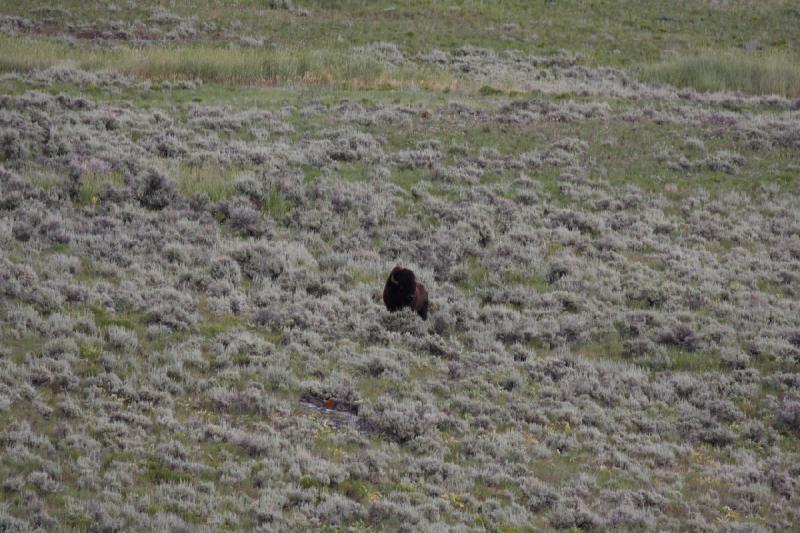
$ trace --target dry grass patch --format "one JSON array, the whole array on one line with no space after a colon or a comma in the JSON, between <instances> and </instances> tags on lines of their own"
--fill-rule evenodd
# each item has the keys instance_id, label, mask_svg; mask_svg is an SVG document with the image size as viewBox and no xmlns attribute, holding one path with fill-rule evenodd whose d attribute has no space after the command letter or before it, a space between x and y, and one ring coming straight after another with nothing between
<instances>
[{"instance_id":1,"label":"dry grass patch","mask_svg":"<svg viewBox=\"0 0 800 533\"><path fill-rule=\"evenodd\" d=\"M204 81L232 84L260 84L273 85L277 83L296 82L311 85L340 85L353 88L410 86L438 90L454 86L454 79L445 72L429 68L408 68L389 71L377 60L343 51L287 48L255 49L232 49L206 45L195 45L140 48L118 47L110 49L79 49L66 43L51 40L0 36L0 72L25 72L69 62L82 69L91 70L109 70L143 79L160 80L200 79Z\"/></svg>"}]
</instances>

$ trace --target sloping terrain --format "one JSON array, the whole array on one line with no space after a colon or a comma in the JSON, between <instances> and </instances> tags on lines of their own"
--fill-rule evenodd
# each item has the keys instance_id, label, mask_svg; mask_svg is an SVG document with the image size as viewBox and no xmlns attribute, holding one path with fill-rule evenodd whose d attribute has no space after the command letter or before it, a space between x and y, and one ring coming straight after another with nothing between
<instances>
[{"instance_id":1,"label":"sloping terrain","mask_svg":"<svg viewBox=\"0 0 800 533\"><path fill-rule=\"evenodd\" d=\"M18 12L10 3L0 23L8 47L47 36L55 59L3 67L0 101L0 530L335 530L790 530L800 519L800 105L792 95L706 93L644 83L627 69L598 66L572 51L505 48L467 35L456 45L433 41L428 49L376 41L345 49L341 56L366 76L350 83L316 63L259 81L244 64L229 81L192 63L170 78L149 53L175 41L224 43L223 54L269 46L252 27L177 14L164 6L144 16L123 2L105 14ZM380 297L387 274L396 263L413 269L432 297L430 320L384 310ZM314 26L320 8L272 2L271 16ZM140 61L115 68L109 57ZM62 63L60 51L83 59Z\"/></svg>"}]
</instances>

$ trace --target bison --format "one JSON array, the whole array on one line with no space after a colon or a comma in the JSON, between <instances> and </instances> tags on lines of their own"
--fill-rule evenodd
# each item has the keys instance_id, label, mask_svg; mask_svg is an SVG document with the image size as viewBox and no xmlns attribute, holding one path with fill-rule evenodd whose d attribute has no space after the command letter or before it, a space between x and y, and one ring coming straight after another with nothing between
<instances>
[{"instance_id":1,"label":"bison","mask_svg":"<svg viewBox=\"0 0 800 533\"><path fill-rule=\"evenodd\" d=\"M391 272L386 282L383 293L383 300L388 310L392 312L399 310L405 307L409 307L420 315L424 321L427 319L428 311L428 295L424 286L416 281L415 275L412 270L396 266Z\"/></svg>"}]
</instances>

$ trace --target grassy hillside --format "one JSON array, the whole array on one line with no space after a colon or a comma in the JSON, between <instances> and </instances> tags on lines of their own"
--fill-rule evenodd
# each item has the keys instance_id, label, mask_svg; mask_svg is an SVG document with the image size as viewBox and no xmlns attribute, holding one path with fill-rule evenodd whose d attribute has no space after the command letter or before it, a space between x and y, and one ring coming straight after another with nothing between
<instances>
[{"instance_id":1,"label":"grassy hillside","mask_svg":"<svg viewBox=\"0 0 800 533\"><path fill-rule=\"evenodd\" d=\"M582 2L270 2L0 2L0 530L399 530L422 531L657 530L790 531L800 518L800 118L796 9L791 2ZM431 295L431 318L385 311L379 295L394 264L412 267Z\"/></svg>"}]
</instances>

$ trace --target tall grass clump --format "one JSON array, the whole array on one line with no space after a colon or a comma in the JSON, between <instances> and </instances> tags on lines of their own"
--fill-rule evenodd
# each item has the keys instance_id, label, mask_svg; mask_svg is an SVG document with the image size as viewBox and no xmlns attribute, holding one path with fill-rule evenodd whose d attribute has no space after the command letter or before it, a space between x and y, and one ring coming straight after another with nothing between
<instances>
[{"instance_id":1,"label":"tall grass clump","mask_svg":"<svg viewBox=\"0 0 800 533\"><path fill-rule=\"evenodd\" d=\"M70 46L65 43L47 40L36 40L23 38L15 36L0 35L0 72L24 72L40 68L45 68L70 59Z\"/></svg>"},{"instance_id":2,"label":"tall grass clump","mask_svg":"<svg viewBox=\"0 0 800 533\"><path fill-rule=\"evenodd\" d=\"M383 72L383 65L369 58L351 56L341 52L322 50L303 50L287 48L261 49L232 49L201 45L137 48L119 47L108 50L82 50L65 43L47 40L0 37L0 71L26 71L47 67L68 61L85 70L110 70L146 79L200 79L213 82L228 83L284 82L289 81L324 82L343 82L354 79L377 80Z\"/></svg>"},{"instance_id":3,"label":"tall grass clump","mask_svg":"<svg viewBox=\"0 0 800 533\"><path fill-rule=\"evenodd\" d=\"M194 46L178 48L153 48L145 50L125 50L118 69L141 78L156 79L196 79L226 83L305 81L310 82L333 82L354 79L377 80L383 69L379 63L364 58L350 57L339 52L314 50L273 49L269 50L247 49L234 50L207 46Z\"/></svg>"},{"instance_id":4,"label":"tall grass clump","mask_svg":"<svg viewBox=\"0 0 800 533\"><path fill-rule=\"evenodd\" d=\"M111 49L80 49L65 43L41 39L0 37L0 71L7 72L14 71L23 72L51 66L68 61L85 70L110 70L146 79L201 79L209 82L232 83L263 83L301 81L309 83L332 83L359 80L376 81L384 72L384 66L372 59L332 50L304 50L288 48L260 49L233 49L204 45L172 46L140 48L118 47Z\"/></svg>"},{"instance_id":5,"label":"tall grass clump","mask_svg":"<svg viewBox=\"0 0 800 533\"><path fill-rule=\"evenodd\" d=\"M204 193L213 201L219 201L233 196L236 191L234 184L234 179L238 172L236 169L225 169L213 164L197 165L179 165L177 169L167 171L168 175L174 176L178 190L188 196Z\"/></svg>"},{"instance_id":6,"label":"tall grass clump","mask_svg":"<svg viewBox=\"0 0 800 533\"><path fill-rule=\"evenodd\" d=\"M800 96L800 63L786 55L778 53L764 54L751 54L739 51L706 51L694 56L675 58L644 68L642 74L642 80L665 83L679 87L690 87L703 92L734 91L755 95L774 94L792 97Z\"/></svg>"}]
</instances>

